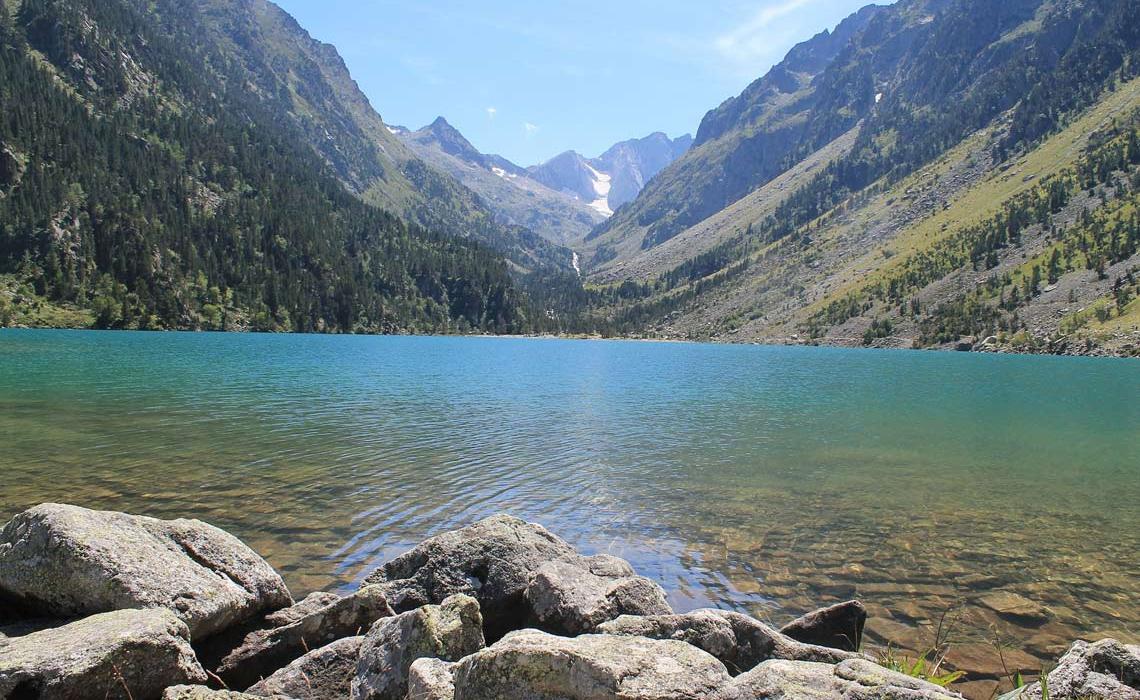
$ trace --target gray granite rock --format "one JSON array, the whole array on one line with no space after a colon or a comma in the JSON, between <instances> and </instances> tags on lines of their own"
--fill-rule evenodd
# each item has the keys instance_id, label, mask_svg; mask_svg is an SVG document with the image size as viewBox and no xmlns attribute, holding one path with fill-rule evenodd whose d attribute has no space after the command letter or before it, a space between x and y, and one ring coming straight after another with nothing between
<instances>
[{"instance_id":1,"label":"gray granite rock","mask_svg":"<svg viewBox=\"0 0 1140 700\"><path fill-rule=\"evenodd\" d=\"M453 700L455 696L454 673L456 664L432 658L421 658L412 663L409 671L407 700Z\"/></svg>"},{"instance_id":2,"label":"gray granite rock","mask_svg":"<svg viewBox=\"0 0 1140 700\"><path fill-rule=\"evenodd\" d=\"M241 644L222 659L215 672L230 688L244 689L265 678L312 650L317 649L343 638L364 635L376 621L394 614L387 602L382 590L376 587L366 587L349 596L337 599L334 603L310 613L296 622L277 628L257 630L249 634Z\"/></svg>"},{"instance_id":3,"label":"gray granite rock","mask_svg":"<svg viewBox=\"0 0 1140 700\"><path fill-rule=\"evenodd\" d=\"M279 627L288 625L299 621L308 615L327 607L340 600L341 596L334 593L318 591L310 594L290 607L284 608L265 616L264 621L267 627Z\"/></svg>"},{"instance_id":4,"label":"gray granite rock","mask_svg":"<svg viewBox=\"0 0 1140 700\"><path fill-rule=\"evenodd\" d=\"M592 700L604 698L627 700L696 700L705 698L731 680L722 664L709 654L682 642L607 635L586 635L573 638L561 637L534 630L512 632L491 647L463 659L455 665L455 697L465 700Z\"/></svg>"},{"instance_id":5,"label":"gray granite rock","mask_svg":"<svg viewBox=\"0 0 1140 700\"><path fill-rule=\"evenodd\" d=\"M95 615L65 625L8 639L0 648L0 698L38 698L42 700L120 699L151 700L160 697L167 686L205 682L207 677L190 648L188 627L167 609L117 611Z\"/></svg>"},{"instance_id":6,"label":"gray granite rock","mask_svg":"<svg viewBox=\"0 0 1140 700\"><path fill-rule=\"evenodd\" d=\"M364 637L358 636L342 639L308 653L246 690L247 695L266 697L287 697L299 700L337 700L349 697Z\"/></svg>"},{"instance_id":7,"label":"gray granite rock","mask_svg":"<svg viewBox=\"0 0 1140 700\"><path fill-rule=\"evenodd\" d=\"M357 670L351 693L353 700L402 700L408 694L409 670L414 661L423 658L435 658L447 661L456 661L483 648L482 620L478 601L466 594L446 598L440 606L429 605L380 621L369 631L360 654Z\"/></svg>"},{"instance_id":8,"label":"gray granite rock","mask_svg":"<svg viewBox=\"0 0 1140 700\"><path fill-rule=\"evenodd\" d=\"M114 512L100 512L67 505L43 504L15 516L0 532L0 599L31 614L60 617L74 617L123 609L161 607L173 611L189 628L196 641L260 614L293 604L282 578L260 557L233 536L195 519L166 521Z\"/></svg>"},{"instance_id":9,"label":"gray granite rock","mask_svg":"<svg viewBox=\"0 0 1140 700\"><path fill-rule=\"evenodd\" d=\"M624 616L599 626L598 631L605 634L635 636L683 641L702 649L716 657L733 673L742 673L767 660L778 659L832 663L863 657L855 653L798 642L757 620L739 613L707 609L685 614L650 616Z\"/></svg>"},{"instance_id":10,"label":"gray granite rock","mask_svg":"<svg viewBox=\"0 0 1140 700\"><path fill-rule=\"evenodd\" d=\"M1079 641L1074 644L1047 676L1048 694L1054 700L1077 698L1084 700L1140 700L1140 646L1123 644L1113 639L1107 639L1092 643ZM1041 682L1036 682L1004 697L1003 700L1042 700L1045 694Z\"/></svg>"},{"instance_id":11,"label":"gray granite rock","mask_svg":"<svg viewBox=\"0 0 1140 700\"><path fill-rule=\"evenodd\" d=\"M180 685L167 688L162 695L162 700L264 700L263 697L232 691L212 689L206 686L196 685ZM275 700L289 700L280 697Z\"/></svg>"},{"instance_id":12,"label":"gray granite rock","mask_svg":"<svg viewBox=\"0 0 1140 700\"><path fill-rule=\"evenodd\" d=\"M961 700L961 696L930 683L891 671L866 660L854 659L835 665L801 661L769 660L735 679L711 696L711 700Z\"/></svg>"},{"instance_id":13,"label":"gray granite rock","mask_svg":"<svg viewBox=\"0 0 1140 700\"><path fill-rule=\"evenodd\" d=\"M626 561L607 555L567 559L544 563L531 575L525 593L535 623L543 629L557 634L576 635L593 632L598 625L622 615L651 615L668 614L672 611L660 586L649 579L636 575Z\"/></svg>"}]
</instances>

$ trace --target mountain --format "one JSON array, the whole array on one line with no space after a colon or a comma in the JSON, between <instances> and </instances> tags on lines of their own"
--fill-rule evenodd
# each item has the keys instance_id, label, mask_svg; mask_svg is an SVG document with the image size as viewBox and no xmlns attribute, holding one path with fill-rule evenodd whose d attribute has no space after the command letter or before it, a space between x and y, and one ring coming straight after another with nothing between
<instances>
[{"instance_id":1,"label":"mountain","mask_svg":"<svg viewBox=\"0 0 1140 700\"><path fill-rule=\"evenodd\" d=\"M22 0L14 14L0 3L0 227L0 322L35 322L54 308L103 327L358 331L517 331L528 327L525 302L502 258L476 240L488 243L524 266L567 254L532 236L497 225L475 195L415 157L392 135L353 84L333 48L314 42L281 10L261 0ZM429 230L372 205L379 204Z\"/></svg>"},{"instance_id":2,"label":"mountain","mask_svg":"<svg viewBox=\"0 0 1140 700\"><path fill-rule=\"evenodd\" d=\"M408 146L415 155L438 170L448 174L479 196L502 224L524 227L559 245L579 242L604 218L603 214L576 198L552 189L532 178L528 171L499 156L482 154L457 130L441 116L430 125L414 132L402 127L394 127L390 130Z\"/></svg>"},{"instance_id":3,"label":"mountain","mask_svg":"<svg viewBox=\"0 0 1140 700\"><path fill-rule=\"evenodd\" d=\"M634 139L616 144L598 158L588 159L573 151L566 152L542 164L528 168L529 176L551 189L568 194L583 202L588 203L591 208L607 217L623 205L633 200L654 176L684 153L692 144L692 137L688 134L671 141L665 134L658 132L641 139Z\"/></svg>"},{"instance_id":4,"label":"mountain","mask_svg":"<svg viewBox=\"0 0 1140 700\"><path fill-rule=\"evenodd\" d=\"M592 286L614 285L592 316L611 330L678 337L916 347L982 347L1033 351L1140 353L1140 260L1137 256L1140 201L1140 5L1131 0L903 0L887 7L869 7L792 50L781 64L704 118L692 148L652 180L638 197L593 232L580 251Z\"/></svg>"}]
</instances>

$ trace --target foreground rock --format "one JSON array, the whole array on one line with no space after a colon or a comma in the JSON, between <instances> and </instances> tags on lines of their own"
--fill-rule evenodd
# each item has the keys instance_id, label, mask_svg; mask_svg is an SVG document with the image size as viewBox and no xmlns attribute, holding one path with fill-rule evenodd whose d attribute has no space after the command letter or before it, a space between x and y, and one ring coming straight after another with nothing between
<instances>
[{"instance_id":1,"label":"foreground rock","mask_svg":"<svg viewBox=\"0 0 1140 700\"><path fill-rule=\"evenodd\" d=\"M1111 638L1090 644L1082 641L1076 642L1061 659L1055 669L1047 675L1048 697L1055 699L1066 698L1080 698L1084 700L1140 700L1140 646L1125 645ZM1042 700L1045 696L1041 682L1037 682L1006 696L1002 700Z\"/></svg>"},{"instance_id":2,"label":"foreground rock","mask_svg":"<svg viewBox=\"0 0 1140 700\"><path fill-rule=\"evenodd\" d=\"M600 635L589 635L573 638L560 637L533 630L525 630L509 634L493 646L465 658L454 666L455 697L465 700L530 700L541 699L592 700L603 698L619 698L623 700L693 700L705 698L731 680L721 663L707 653L683 642Z\"/></svg>"},{"instance_id":3,"label":"foreground rock","mask_svg":"<svg viewBox=\"0 0 1140 700\"><path fill-rule=\"evenodd\" d=\"M854 652L861 648L863 630L868 616L866 608L859 601L848 601L812 612L797 619L780 629L781 633L799 642Z\"/></svg>"},{"instance_id":4,"label":"foreground rock","mask_svg":"<svg viewBox=\"0 0 1140 700\"><path fill-rule=\"evenodd\" d=\"M297 700L336 700L348 697L355 674L360 651L365 637L359 636L342 639L308 653L248 689L247 694L252 696L293 698Z\"/></svg>"},{"instance_id":5,"label":"foreground rock","mask_svg":"<svg viewBox=\"0 0 1140 700\"><path fill-rule=\"evenodd\" d=\"M408 692L407 699L412 700L453 700L455 696L454 677L455 664L432 658L422 658L414 661L409 670Z\"/></svg>"},{"instance_id":6,"label":"foreground rock","mask_svg":"<svg viewBox=\"0 0 1140 700\"><path fill-rule=\"evenodd\" d=\"M648 585L621 583L629 575L614 576L598 574L593 571L615 571L614 559L584 558L567 543L540 526L505 515L496 515L465 528L433 537L387 564L366 579L366 584L382 586L396 611L404 612L428 604L438 604L456 593L472 596L480 602L486 636L491 642L509 631L533 624L555 631L596 624L597 618L615 614L659 613L662 601L646 591L656 584L643 580ZM531 598L540 604L542 620L532 608L525 591L541 567L555 561L560 566L546 569ZM650 607L640 607L647 600Z\"/></svg>"},{"instance_id":7,"label":"foreground rock","mask_svg":"<svg viewBox=\"0 0 1140 700\"><path fill-rule=\"evenodd\" d=\"M310 594L290 607L284 608L268 615L264 619L264 624L269 627L280 627L295 623L307 616L331 605L339 600L341 596L328 592L315 592Z\"/></svg>"},{"instance_id":8,"label":"foreground rock","mask_svg":"<svg viewBox=\"0 0 1140 700\"><path fill-rule=\"evenodd\" d=\"M125 610L96 615L59 627L8 639L0 649L0 698L96 698L125 698L129 700L152 700L161 696L167 686L205 682L207 677L190 648L188 627L171 612L164 610Z\"/></svg>"},{"instance_id":9,"label":"foreground rock","mask_svg":"<svg viewBox=\"0 0 1140 700\"><path fill-rule=\"evenodd\" d=\"M733 673L745 672L765 661L773 659L804 661L833 664L850 659L862 659L861 655L832 648L801 643L782 634L764 623L739 613L716 610L699 610L691 613L641 617L625 616L599 626L598 630L604 634L647 637L651 639L683 641L705 651L718 659Z\"/></svg>"},{"instance_id":10,"label":"foreground rock","mask_svg":"<svg viewBox=\"0 0 1140 700\"><path fill-rule=\"evenodd\" d=\"M525 592L535 622L544 629L558 634L577 635L593 632L602 623L614 619L623 614L640 615L658 615L671 613L664 591L653 581L635 574L628 562L608 555L599 555L578 560L546 562L531 576Z\"/></svg>"},{"instance_id":11,"label":"foreground rock","mask_svg":"<svg viewBox=\"0 0 1140 700\"><path fill-rule=\"evenodd\" d=\"M58 617L74 617L123 609L160 607L171 610L188 626L195 639L208 636L261 613L290 605L293 601L281 577L258 555L228 533L196 520L165 521L113 512L99 512L67 505L45 504L16 515L0 532L0 599L29 613Z\"/></svg>"},{"instance_id":12,"label":"foreground rock","mask_svg":"<svg viewBox=\"0 0 1140 700\"><path fill-rule=\"evenodd\" d=\"M206 686L198 686L182 685L167 688L162 696L162 700L264 700L261 697L238 692L212 689Z\"/></svg>"},{"instance_id":13,"label":"foreground rock","mask_svg":"<svg viewBox=\"0 0 1140 700\"><path fill-rule=\"evenodd\" d=\"M852 659L836 665L797 661L773 660L767 661L751 671L738 677L712 696L713 700L961 700L961 696L930 683L894 672L863 659Z\"/></svg>"},{"instance_id":14,"label":"foreground rock","mask_svg":"<svg viewBox=\"0 0 1140 700\"><path fill-rule=\"evenodd\" d=\"M249 634L238 648L224 657L215 673L231 688L246 688L263 678L267 677L308 652L347 637L359 636L368 631L376 621L394 614L382 591L376 587L366 587L351 595L310 613L294 623L273 629L255 631Z\"/></svg>"},{"instance_id":15,"label":"foreground rock","mask_svg":"<svg viewBox=\"0 0 1140 700\"><path fill-rule=\"evenodd\" d=\"M429 605L380 621L367 635L359 660L351 690L352 700L402 700L408 693L408 672L414 661L423 658L434 658L446 661L457 661L484 648L479 602L470 596L458 595L447 599L439 606Z\"/></svg>"}]
</instances>

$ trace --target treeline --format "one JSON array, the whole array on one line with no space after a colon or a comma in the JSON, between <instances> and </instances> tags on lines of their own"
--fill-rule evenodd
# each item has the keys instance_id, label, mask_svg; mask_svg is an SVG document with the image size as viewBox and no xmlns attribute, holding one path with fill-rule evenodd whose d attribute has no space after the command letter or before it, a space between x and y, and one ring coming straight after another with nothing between
<instances>
[{"instance_id":1,"label":"treeline","mask_svg":"<svg viewBox=\"0 0 1140 700\"><path fill-rule=\"evenodd\" d=\"M960 268L982 271L998 267L1004 250L1021 246L1023 234L1031 227L1044 228L1055 242L1043 264L1035 264L1016 280L1010 273L992 278L978 293L931 310L923 324L921 343L934 344L990 330L1015 331L1020 328L1016 314L1001 314L999 308L1011 313L1041 292L1042 283L1055 283L1062 275L1080 266L1103 275L1105 268L1133 256L1140 250L1140 219L1134 211L1130 216L1120 216L1116 207L1100 207L1095 213L1085 209L1075 224L1064 228L1055 225L1056 218L1082 193L1093 196L1104 187L1101 197L1112 195L1124 206L1135 199L1121 194L1140 191L1140 114L1115 124L1094 139L1075 165L1009 200L997 214L976 225L965 228L924 251L912 255L879 282L831 303L809 321L809 331L819 334L825 327L839 325L874 308L877 301L899 308L899 316L920 316L923 310L913 294ZM998 296L996 307L982 300L987 296Z\"/></svg>"},{"instance_id":2,"label":"treeline","mask_svg":"<svg viewBox=\"0 0 1140 700\"><path fill-rule=\"evenodd\" d=\"M325 165L254 96L246 93L240 70L228 74L224 62L205 66L203 56L152 31L146 17L124 3L74 0L24 0L15 18L0 4L0 272L16 274L49 299L95 310L99 326L118 328L245 328L261 330L353 332L518 332L529 329L525 302L501 258L483 247L440 233L423 231L363 203L347 192ZM220 85L204 79L220 71L226 78ZM28 49L46 57L51 65L43 67Z\"/></svg>"}]
</instances>

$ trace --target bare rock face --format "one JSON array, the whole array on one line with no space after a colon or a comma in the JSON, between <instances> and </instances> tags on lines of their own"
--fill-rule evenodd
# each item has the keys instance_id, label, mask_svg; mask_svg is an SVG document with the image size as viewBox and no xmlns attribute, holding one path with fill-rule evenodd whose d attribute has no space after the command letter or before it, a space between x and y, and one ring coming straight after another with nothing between
<instances>
[{"instance_id":1,"label":"bare rock face","mask_svg":"<svg viewBox=\"0 0 1140 700\"><path fill-rule=\"evenodd\" d=\"M0 645L0 698L75 699L89 698L98 699L153 700L160 697L167 686L205 682L207 677L190 648L188 627L170 611L159 609L125 610L99 614L62 626L8 639Z\"/></svg>"},{"instance_id":2,"label":"bare rock face","mask_svg":"<svg viewBox=\"0 0 1140 700\"><path fill-rule=\"evenodd\" d=\"M607 555L600 555L579 560L560 560L543 564L530 578L525 594L535 621L541 628L557 634L574 635L591 633L602 623L624 614L635 615L649 615L670 614L672 610L661 587L649 579L637 576L626 561Z\"/></svg>"},{"instance_id":3,"label":"bare rock face","mask_svg":"<svg viewBox=\"0 0 1140 700\"><path fill-rule=\"evenodd\" d=\"M215 673L231 688L247 688L259 680L267 677L308 652L344 638L364 635L376 621L394 614L385 597L383 591L376 587L366 587L353 594L308 614L296 622L281 627L251 632L239 646L223 658Z\"/></svg>"},{"instance_id":4,"label":"bare rock face","mask_svg":"<svg viewBox=\"0 0 1140 700\"><path fill-rule=\"evenodd\" d=\"M456 664L432 658L421 658L412 663L408 676L408 700L455 700L454 672Z\"/></svg>"},{"instance_id":5,"label":"bare rock face","mask_svg":"<svg viewBox=\"0 0 1140 700\"><path fill-rule=\"evenodd\" d=\"M553 629L596 624L594 620L605 615L600 611L647 600L655 610L659 602L653 587L646 580L619 582L633 576L626 563L611 557L584 557L544 528L506 515L496 515L470 526L433 537L387 564L366 579L366 584L382 586L397 611L408 611L427 604L438 604L451 595L466 594L480 601L486 638L491 642L509 631L535 624ZM546 569L528 601L527 588L544 564L558 563L558 567ZM539 602L543 621L532 608L531 601ZM624 573L616 577L608 573L619 570ZM586 585L597 587L586 592Z\"/></svg>"},{"instance_id":6,"label":"bare rock face","mask_svg":"<svg viewBox=\"0 0 1140 700\"><path fill-rule=\"evenodd\" d=\"M860 649L863 631L867 618L867 610L859 601L848 601L812 612L797 619L780 629L781 633L799 642L854 652Z\"/></svg>"},{"instance_id":7,"label":"bare rock face","mask_svg":"<svg viewBox=\"0 0 1140 700\"><path fill-rule=\"evenodd\" d=\"M763 662L772 659L807 661L833 664L850 659L862 659L862 655L825 647L801 643L782 634L764 623L739 613L707 609L682 614L636 617L624 616L599 626L598 631L605 634L632 636L683 641L699 648L718 658L733 674L748 671Z\"/></svg>"},{"instance_id":8,"label":"bare rock face","mask_svg":"<svg viewBox=\"0 0 1140 700\"><path fill-rule=\"evenodd\" d=\"M266 697L286 697L298 700L338 700L349 696L350 691L364 637L359 636L342 639L308 653L245 691L248 695Z\"/></svg>"},{"instance_id":9,"label":"bare rock face","mask_svg":"<svg viewBox=\"0 0 1140 700\"><path fill-rule=\"evenodd\" d=\"M456 661L483 648L482 618L478 601L466 594L448 597L440 606L429 605L380 621L369 632L362 648L351 693L353 700L402 700L408 693L410 668L414 661L423 658L436 658L445 661Z\"/></svg>"},{"instance_id":10,"label":"bare rock face","mask_svg":"<svg viewBox=\"0 0 1140 700\"><path fill-rule=\"evenodd\" d=\"M290 607L282 609L268 615L264 619L265 624L270 627L282 627L299 621L308 615L318 611L338 601L341 597L334 593L318 591L310 594Z\"/></svg>"},{"instance_id":11,"label":"bare rock face","mask_svg":"<svg viewBox=\"0 0 1140 700\"><path fill-rule=\"evenodd\" d=\"M1078 698L1090 700L1140 700L1140 646L1125 645L1113 639L1106 639L1091 644L1083 641L1076 642L1060 660L1057 666L1047 677L1048 697L1056 699L1063 698ZM1037 682L1006 696L1002 700L1041 700L1046 696L1041 683Z\"/></svg>"},{"instance_id":12,"label":"bare rock face","mask_svg":"<svg viewBox=\"0 0 1140 700\"><path fill-rule=\"evenodd\" d=\"M465 700L592 700L603 698L627 700L695 700L705 698L731 680L722 663L706 653L684 642L602 635L586 635L574 638L559 637L532 629L510 633L496 644L457 663L455 667L455 697Z\"/></svg>"},{"instance_id":13,"label":"bare rock face","mask_svg":"<svg viewBox=\"0 0 1140 700\"><path fill-rule=\"evenodd\" d=\"M751 671L738 677L711 696L712 700L961 700L961 696L930 683L894 672L862 659L854 659L835 665L798 661L774 660L766 661Z\"/></svg>"},{"instance_id":14,"label":"bare rock face","mask_svg":"<svg viewBox=\"0 0 1140 700\"><path fill-rule=\"evenodd\" d=\"M112 512L99 512L66 505L44 504L17 515L0 532L0 600L34 614L59 617L74 617L130 608L167 608L186 624L196 641L260 614L293 604L283 580L264 560L233 536L197 520L166 521Z\"/></svg>"}]
</instances>

